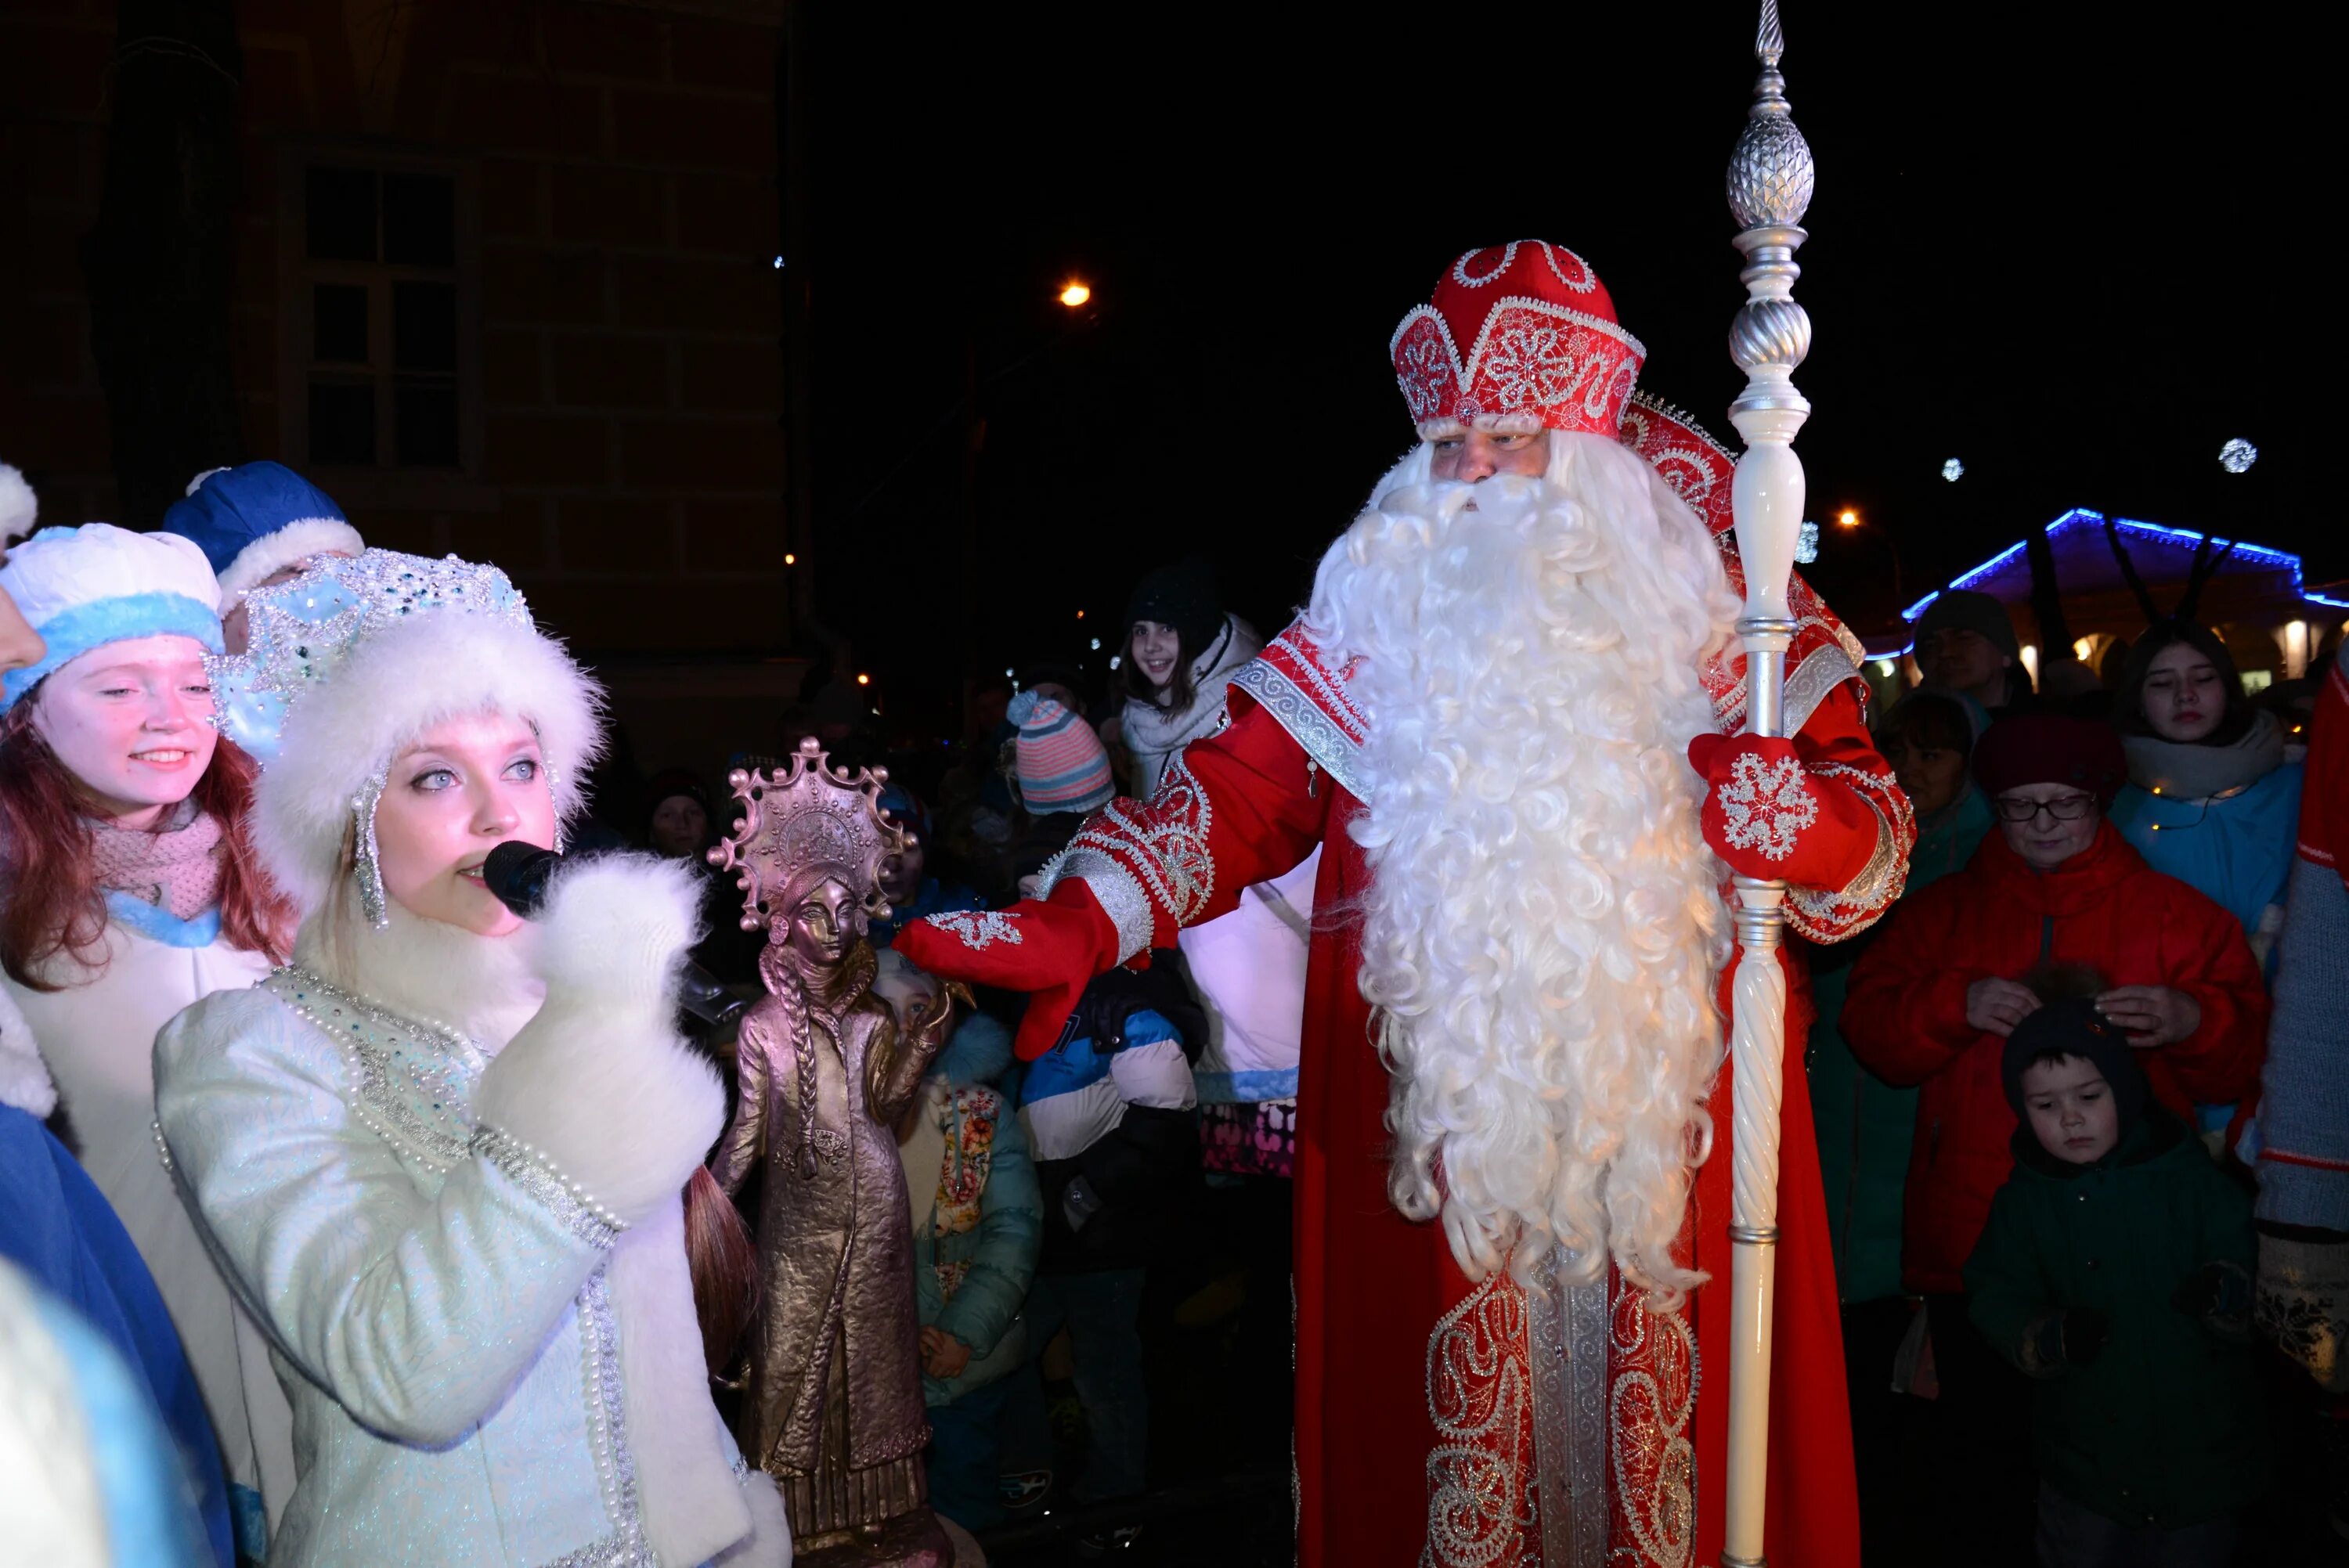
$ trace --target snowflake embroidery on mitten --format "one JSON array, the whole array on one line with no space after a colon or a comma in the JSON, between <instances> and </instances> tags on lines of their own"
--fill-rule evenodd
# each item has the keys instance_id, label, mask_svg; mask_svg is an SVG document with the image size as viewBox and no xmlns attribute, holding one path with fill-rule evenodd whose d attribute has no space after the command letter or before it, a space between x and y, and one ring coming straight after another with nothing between
<instances>
[{"instance_id":1,"label":"snowflake embroidery on mitten","mask_svg":"<svg viewBox=\"0 0 2349 1568\"><path fill-rule=\"evenodd\" d=\"M999 941L1016 945L1021 944L1023 937L1018 926L1000 912L953 912L925 917L926 923L955 936L974 951L980 951Z\"/></svg>"},{"instance_id":2,"label":"snowflake embroidery on mitten","mask_svg":"<svg viewBox=\"0 0 2349 1568\"><path fill-rule=\"evenodd\" d=\"M1797 758L1786 757L1771 763L1748 751L1734 758L1729 780L1718 796L1725 820L1725 840L1732 848L1758 850L1767 860L1785 860L1792 853L1800 832L1816 822L1818 806L1807 789L1806 775Z\"/></svg>"}]
</instances>

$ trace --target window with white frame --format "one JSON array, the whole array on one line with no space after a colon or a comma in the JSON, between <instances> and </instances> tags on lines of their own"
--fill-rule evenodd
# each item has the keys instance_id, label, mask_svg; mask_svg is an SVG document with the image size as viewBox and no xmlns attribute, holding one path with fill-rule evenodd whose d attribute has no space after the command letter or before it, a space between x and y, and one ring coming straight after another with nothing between
<instances>
[{"instance_id":1,"label":"window with white frame","mask_svg":"<svg viewBox=\"0 0 2349 1568\"><path fill-rule=\"evenodd\" d=\"M286 431L296 462L314 468L430 478L476 470L479 388L471 324L475 315L468 184L460 170L419 164L386 166L320 153L287 170L298 210L290 211L285 247L297 284L287 301Z\"/></svg>"}]
</instances>

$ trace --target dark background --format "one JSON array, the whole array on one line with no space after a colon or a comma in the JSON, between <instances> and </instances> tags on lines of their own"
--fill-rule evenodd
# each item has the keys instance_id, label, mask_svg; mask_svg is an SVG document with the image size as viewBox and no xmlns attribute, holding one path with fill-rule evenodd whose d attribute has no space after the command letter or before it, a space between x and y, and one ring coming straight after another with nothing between
<instances>
[{"instance_id":1,"label":"dark background","mask_svg":"<svg viewBox=\"0 0 2349 1568\"><path fill-rule=\"evenodd\" d=\"M1703 4L1630 13L1558 6L1399 15L1210 5L1145 11L816 5L804 15L809 245L800 256L814 318L812 419L821 606L903 721L952 709L967 634L971 669L1081 656L1102 679L1133 580L1150 565L1195 550L1216 561L1228 603L1270 632L1306 592L1312 562L1412 438L1384 354L1393 326L1460 250L1534 235L1569 244L1593 262L1650 356L1641 382L1734 439L1722 411L1742 384L1723 338L1742 295L1721 174L1751 96L1753 5ZM1888 551L1898 544L1911 598L2075 504L2308 551L2312 581L2349 572L2317 490L2322 445L2303 397L2334 335L2308 216L2318 210L2330 56L2293 9L2231 6L2173 23L2148 7L1828 5L1786 5L1788 96L1821 168L1796 293L1815 318L1815 347L1797 381L1816 408L1800 440L1816 519L1852 505L1879 531L1829 535L1811 575L1857 626L1892 621ZM973 368L985 433L975 472L977 570L966 572L963 389ZM2261 449L2250 476L2225 476L2215 454L2238 434ZM1082 313L1054 301L1072 276L1095 291Z\"/></svg>"}]
</instances>

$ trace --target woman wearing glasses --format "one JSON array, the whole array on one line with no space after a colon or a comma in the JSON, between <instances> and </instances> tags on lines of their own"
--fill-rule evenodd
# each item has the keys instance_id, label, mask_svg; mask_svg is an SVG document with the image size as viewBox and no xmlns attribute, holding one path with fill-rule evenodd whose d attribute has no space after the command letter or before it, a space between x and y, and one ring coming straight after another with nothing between
<instances>
[{"instance_id":1,"label":"woman wearing glasses","mask_svg":"<svg viewBox=\"0 0 2349 1568\"><path fill-rule=\"evenodd\" d=\"M2261 1062L2268 1009L2265 989L2238 920L2198 891L2149 867L2104 815L2127 774L2119 739L2107 727L2049 713L2010 717L1986 732L1974 755L1974 778L1992 803L1996 824L1965 870L1903 901L1853 974L1841 1026L1857 1057L1889 1082L1921 1086L1904 1213L1904 1287L1926 1296L1947 1436L1986 1484L1966 1501L1967 1525L2011 1533L1979 1542L1982 1560L2025 1561L2031 1475L2013 1435L2023 1429L2024 1384L1971 1329L1961 1272L2013 1167L2009 1145L2017 1125L1999 1076L2005 1037L2051 993L2093 995L2102 1016L2125 1032L2157 1098L2184 1119L2197 1104L2233 1101L2253 1087ZM2010 1455L2013 1474L1992 1477L1987 1455Z\"/></svg>"}]
</instances>

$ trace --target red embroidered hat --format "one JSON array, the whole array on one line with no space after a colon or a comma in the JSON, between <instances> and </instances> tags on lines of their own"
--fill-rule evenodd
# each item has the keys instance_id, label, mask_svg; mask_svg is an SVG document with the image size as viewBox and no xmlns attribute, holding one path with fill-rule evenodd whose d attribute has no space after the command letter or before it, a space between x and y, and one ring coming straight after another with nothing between
<instances>
[{"instance_id":1,"label":"red embroidered hat","mask_svg":"<svg viewBox=\"0 0 2349 1568\"><path fill-rule=\"evenodd\" d=\"M1391 354L1413 418L1423 438L1433 438L1456 428L1526 431L1546 428L1617 438L1646 350L1618 324L1610 297L1593 269L1577 253L1542 241L1522 241L1465 253L1440 278L1432 301L1407 315L1391 341Z\"/></svg>"}]
</instances>

